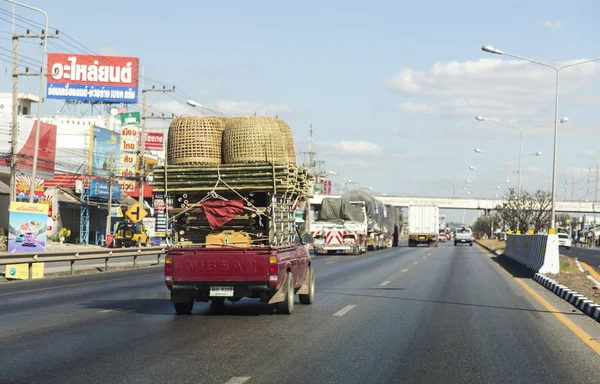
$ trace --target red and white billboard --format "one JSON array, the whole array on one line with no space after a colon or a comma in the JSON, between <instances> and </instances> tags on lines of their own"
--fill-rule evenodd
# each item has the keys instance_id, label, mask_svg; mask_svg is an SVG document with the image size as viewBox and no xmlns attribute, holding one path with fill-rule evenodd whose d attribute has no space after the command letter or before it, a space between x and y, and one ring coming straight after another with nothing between
<instances>
[{"instance_id":1,"label":"red and white billboard","mask_svg":"<svg viewBox=\"0 0 600 384\"><path fill-rule=\"evenodd\" d=\"M164 147L164 133L149 132L147 134L146 132L145 146L145 150L159 151L163 151Z\"/></svg>"},{"instance_id":2,"label":"red and white billboard","mask_svg":"<svg viewBox=\"0 0 600 384\"><path fill-rule=\"evenodd\" d=\"M99 101L111 103L136 103L138 96L138 76L139 62L138 58L128 57L48 53L48 70L51 75L47 78L47 98L54 99L89 101Z\"/></svg>"}]
</instances>

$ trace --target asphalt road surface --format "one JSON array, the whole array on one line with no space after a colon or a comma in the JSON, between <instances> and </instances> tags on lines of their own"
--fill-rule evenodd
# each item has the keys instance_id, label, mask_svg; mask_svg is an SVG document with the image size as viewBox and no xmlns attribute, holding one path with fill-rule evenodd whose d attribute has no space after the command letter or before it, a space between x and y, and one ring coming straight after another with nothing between
<instances>
[{"instance_id":1,"label":"asphalt road surface","mask_svg":"<svg viewBox=\"0 0 600 384\"><path fill-rule=\"evenodd\" d=\"M491 258L477 247L442 244L437 248L409 248L405 246L356 256L326 256L313 258L317 281L316 302L309 306L297 305L292 316L276 315L273 306L249 299L217 309L209 304L197 303L191 316L175 316L159 267L83 276L0 284L0 382L9 383L350 383L599 383L600 356L591 343L600 340L599 325L529 279L523 271L511 265L504 267L505 259Z\"/></svg>"},{"instance_id":2,"label":"asphalt road surface","mask_svg":"<svg viewBox=\"0 0 600 384\"><path fill-rule=\"evenodd\" d=\"M594 268L596 272L600 273L600 248L578 248L572 247L568 250L564 248L560 248L560 254L564 256L575 257L579 260L585 263Z\"/></svg>"}]
</instances>

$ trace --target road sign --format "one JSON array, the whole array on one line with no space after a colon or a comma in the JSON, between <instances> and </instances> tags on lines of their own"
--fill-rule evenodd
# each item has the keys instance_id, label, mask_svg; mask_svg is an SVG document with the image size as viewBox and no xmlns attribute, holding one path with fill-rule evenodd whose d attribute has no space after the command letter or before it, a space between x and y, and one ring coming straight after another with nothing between
<instances>
[{"instance_id":1,"label":"road sign","mask_svg":"<svg viewBox=\"0 0 600 384\"><path fill-rule=\"evenodd\" d=\"M125 113L120 115L122 125L139 125L141 120L140 117L140 113L138 112L131 112L129 113Z\"/></svg>"},{"instance_id":2,"label":"road sign","mask_svg":"<svg viewBox=\"0 0 600 384\"><path fill-rule=\"evenodd\" d=\"M148 214L146 210L138 203L137 202L125 212L126 215L131 221L135 222L139 222L143 220Z\"/></svg>"}]
</instances>

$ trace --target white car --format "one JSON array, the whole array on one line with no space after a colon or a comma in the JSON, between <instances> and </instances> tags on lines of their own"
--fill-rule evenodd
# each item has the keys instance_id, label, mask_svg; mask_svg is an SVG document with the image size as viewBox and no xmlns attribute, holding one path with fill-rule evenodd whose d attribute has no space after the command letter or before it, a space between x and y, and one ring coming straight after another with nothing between
<instances>
[{"instance_id":1,"label":"white car","mask_svg":"<svg viewBox=\"0 0 600 384\"><path fill-rule=\"evenodd\" d=\"M569 235L568 234L560 233L558 234L559 246L560 247L564 247L569 250L572 244L572 241Z\"/></svg>"}]
</instances>

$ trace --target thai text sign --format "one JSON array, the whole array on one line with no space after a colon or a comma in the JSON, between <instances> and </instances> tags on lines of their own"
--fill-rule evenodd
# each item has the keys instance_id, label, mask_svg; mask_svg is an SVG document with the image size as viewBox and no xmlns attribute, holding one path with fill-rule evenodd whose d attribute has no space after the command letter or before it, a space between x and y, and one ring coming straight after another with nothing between
<instances>
[{"instance_id":1,"label":"thai text sign","mask_svg":"<svg viewBox=\"0 0 600 384\"><path fill-rule=\"evenodd\" d=\"M145 145L145 150L162 151L163 151L164 145L164 133L149 132L146 134Z\"/></svg>"},{"instance_id":2,"label":"thai text sign","mask_svg":"<svg viewBox=\"0 0 600 384\"><path fill-rule=\"evenodd\" d=\"M48 53L48 69L49 74L47 81L47 98L52 99L111 102L118 103L136 103L138 98L138 75L139 59L131 57L123 57L73 54Z\"/></svg>"}]
</instances>

